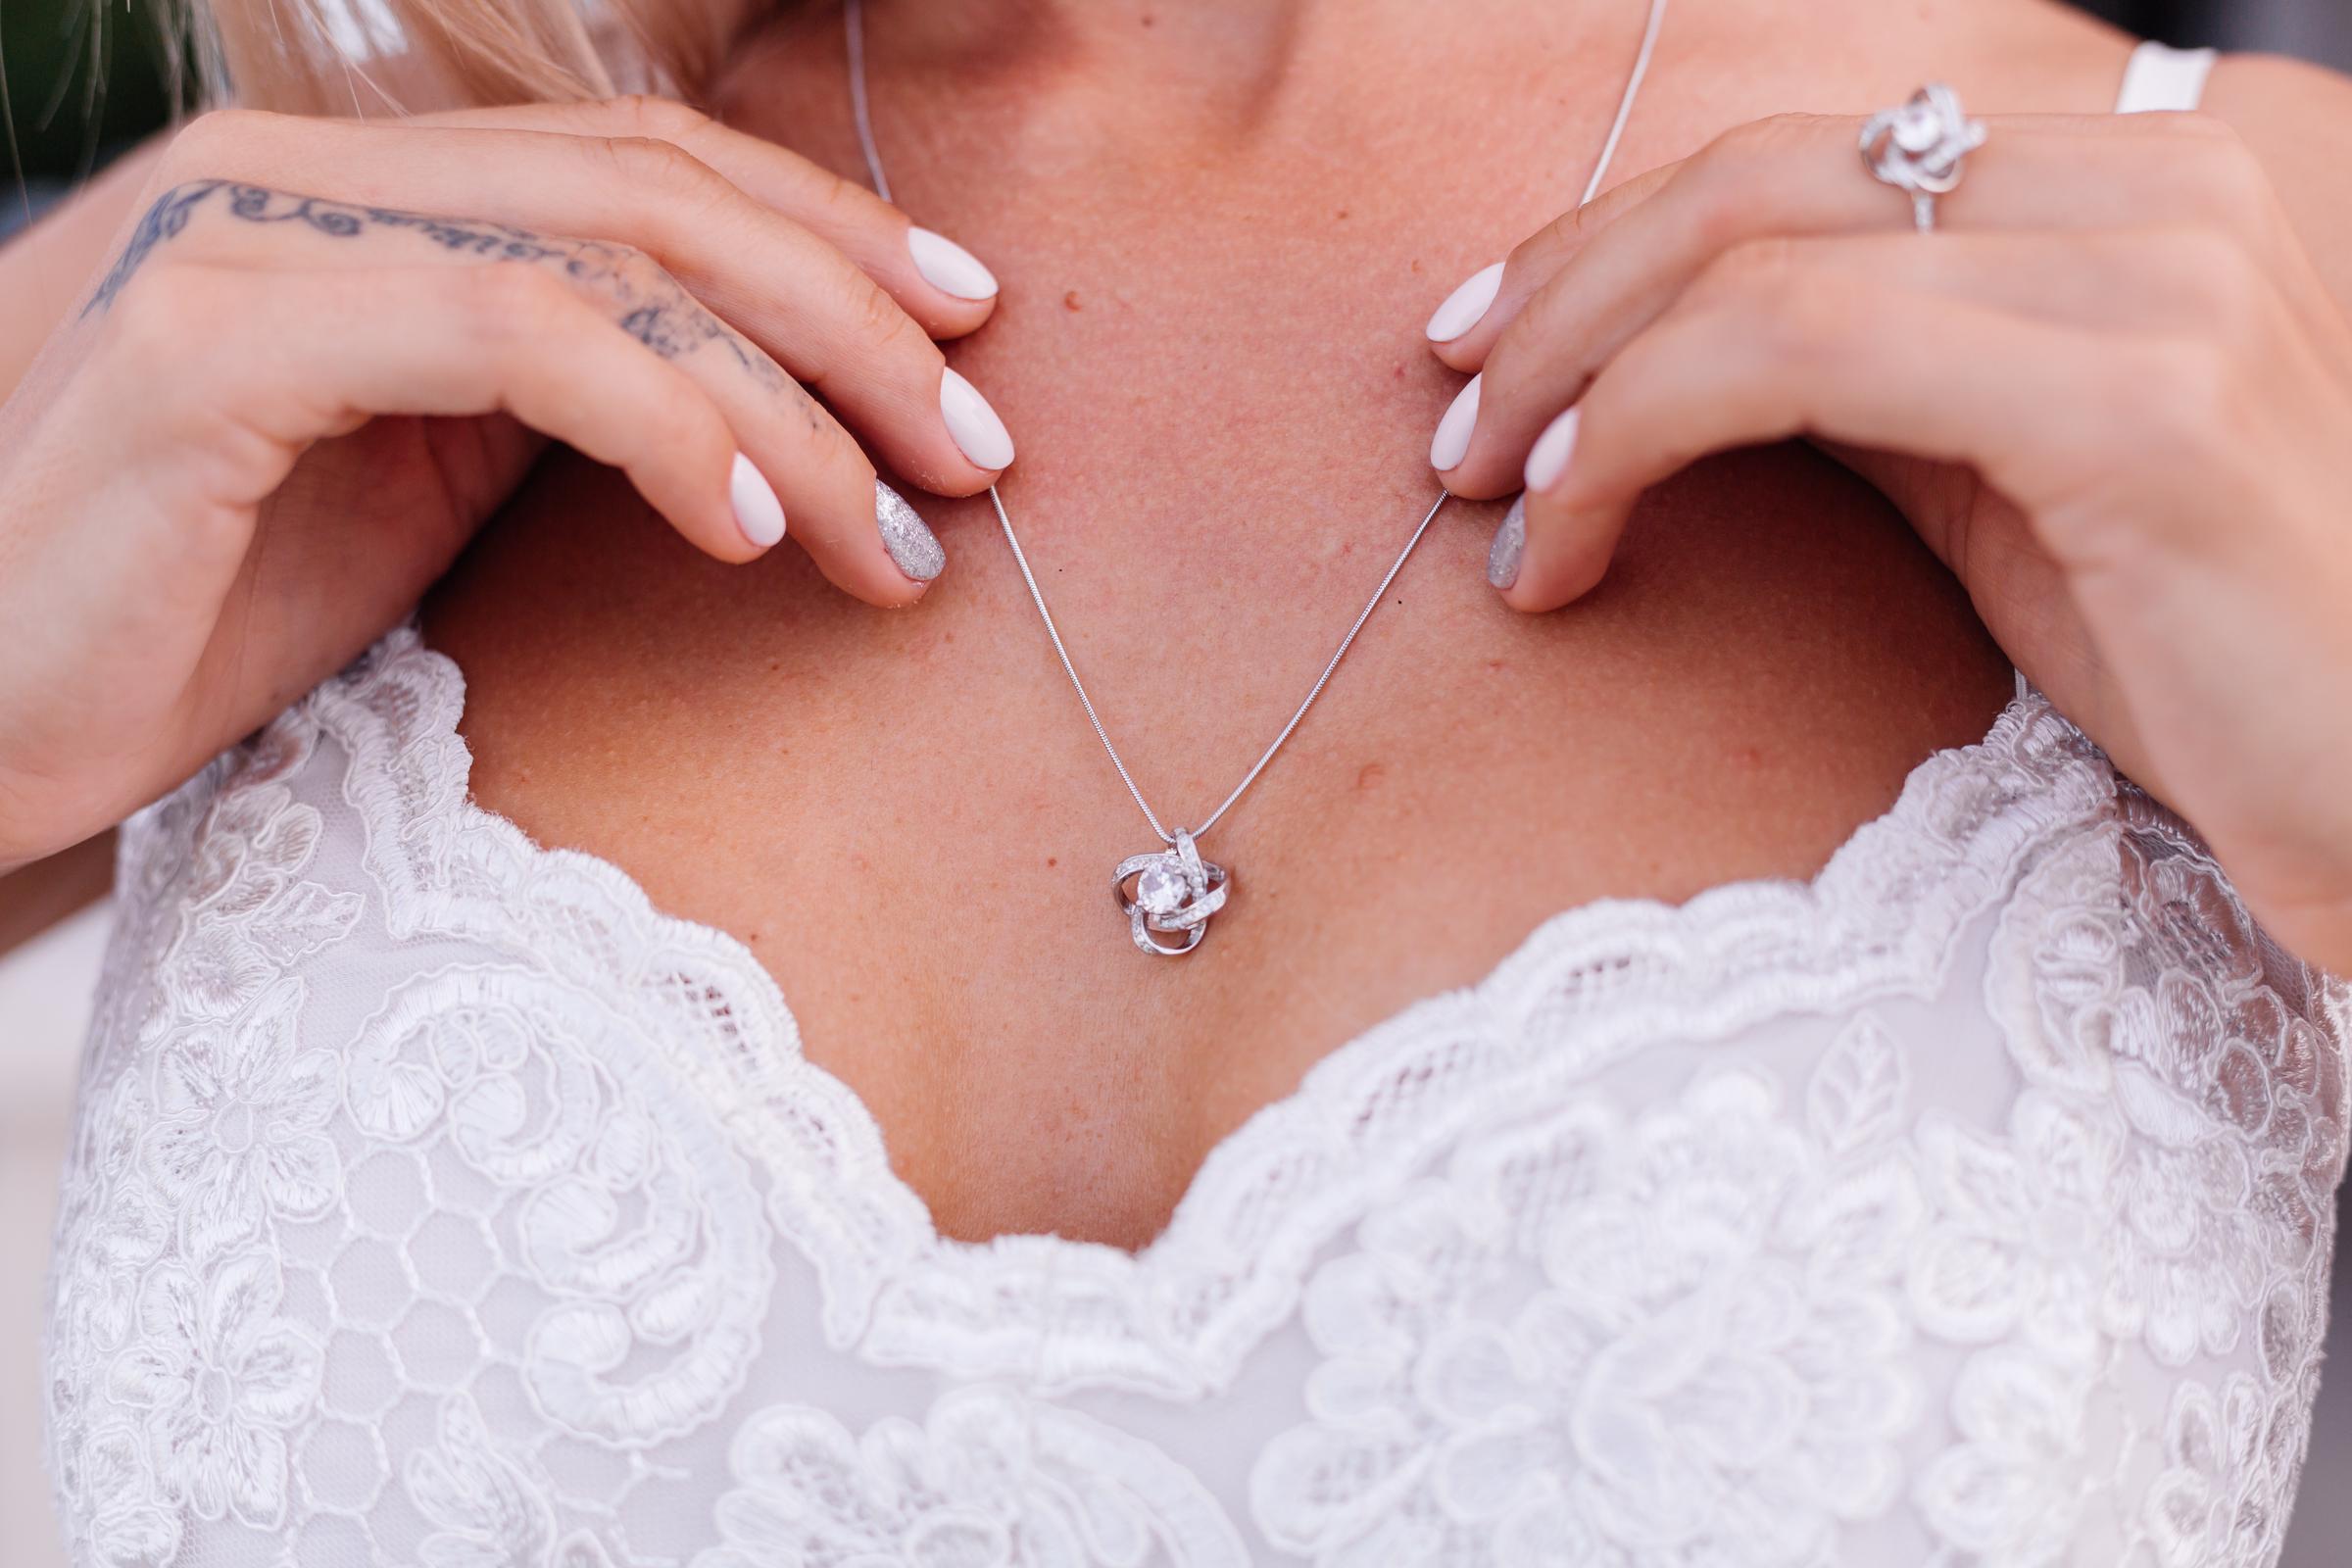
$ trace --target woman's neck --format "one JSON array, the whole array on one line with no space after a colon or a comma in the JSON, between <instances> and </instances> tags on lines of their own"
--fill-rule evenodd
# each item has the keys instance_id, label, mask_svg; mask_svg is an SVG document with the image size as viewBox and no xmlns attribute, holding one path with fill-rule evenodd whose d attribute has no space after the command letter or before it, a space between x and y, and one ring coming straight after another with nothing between
<instances>
[{"instance_id":1,"label":"woman's neck","mask_svg":"<svg viewBox=\"0 0 2352 1568\"><path fill-rule=\"evenodd\" d=\"M1476 30L1490 18L1528 8L1511 0L1452 0L1436 7L1423 0L866 0L875 29L889 31L904 58L964 69L1039 68L1119 74L1165 91L1248 93L1309 59L1335 37L1364 40ZM1584 0L1559 11L1595 10L1608 0Z\"/></svg>"},{"instance_id":2,"label":"woman's neck","mask_svg":"<svg viewBox=\"0 0 2352 1568\"><path fill-rule=\"evenodd\" d=\"M1639 40L1649 0L1577 0L1569 5L1533 5L1520 0L865 0L865 51L878 123L910 170L970 166L973 146L991 148L995 172L1057 184L1222 169L1247 179L1253 152L1286 159L1316 148L1349 146L1376 158L1417 158L1409 146L1382 147L1410 123L1475 151L1475 109L1457 93L1464 81L1521 100L1534 93L1570 104L1591 92L1613 92ZM764 47L740 54L717 91L719 114L751 122L773 122L777 104L834 104L842 24L838 3L785 13L764 28ZM1677 8L1716 10L1722 0L1677 0Z\"/></svg>"}]
</instances>

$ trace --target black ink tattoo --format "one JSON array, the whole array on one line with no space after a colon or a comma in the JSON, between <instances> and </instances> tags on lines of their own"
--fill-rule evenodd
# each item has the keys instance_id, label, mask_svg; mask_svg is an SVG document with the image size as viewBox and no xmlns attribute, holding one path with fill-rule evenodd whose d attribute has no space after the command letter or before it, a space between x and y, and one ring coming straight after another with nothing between
<instances>
[{"instance_id":1,"label":"black ink tattoo","mask_svg":"<svg viewBox=\"0 0 2352 1568\"><path fill-rule=\"evenodd\" d=\"M217 179L180 184L161 196L141 219L130 241L85 308L84 317L105 311L154 251L185 230L195 210L217 194L226 192L225 213L234 220L254 223L297 223L329 238L354 238L370 226L417 232L443 248L498 261L549 262L567 258L574 248L509 225L445 219L293 195Z\"/></svg>"},{"instance_id":2,"label":"black ink tattoo","mask_svg":"<svg viewBox=\"0 0 2352 1568\"><path fill-rule=\"evenodd\" d=\"M610 298L617 312L618 325L658 355L670 360L682 359L708 343L723 347L744 370L769 389L791 388L807 396L769 358L707 309L669 275L651 264L634 264L635 253L612 245L591 241L574 243L565 258L564 272L577 283L597 288Z\"/></svg>"},{"instance_id":3,"label":"black ink tattoo","mask_svg":"<svg viewBox=\"0 0 2352 1568\"><path fill-rule=\"evenodd\" d=\"M84 318L105 311L154 249L182 232L194 208L223 186L222 181L202 181L177 186L162 195L141 218L129 241L82 313Z\"/></svg>"},{"instance_id":4,"label":"black ink tattoo","mask_svg":"<svg viewBox=\"0 0 2352 1568\"><path fill-rule=\"evenodd\" d=\"M713 315L664 271L623 247L602 242L553 238L493 221L449 219L292 194L222 180L204 180L178 185L155 201L82 313L84 317L105 312L155 251L183 232L197 209L225 191L224 215L240 222L294 224L332 239L357 238L373 229L413 234L444 250L492 262L557 266L577 285L603 296L621 328L663 359L683 359L709 344L718 344L764 388L795 393L813 428L820 421L816 403L767 356Z\"/></svg>"}]
</instances>

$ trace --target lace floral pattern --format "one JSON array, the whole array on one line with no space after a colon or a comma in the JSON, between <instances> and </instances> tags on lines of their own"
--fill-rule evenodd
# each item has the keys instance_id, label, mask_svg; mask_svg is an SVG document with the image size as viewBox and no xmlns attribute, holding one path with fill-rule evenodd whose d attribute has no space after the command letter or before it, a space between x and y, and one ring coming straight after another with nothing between
<instances>
[{"instance_id":1,"label":"lace floral pattern","mask_svg":"<svg viewBox=\"0 0 2352 1568\"><path fill-rule=\"evenodd\" d=\"M243 1252L202 1277L174 1261L148 1272L139 1293L139 1338L111 1366L107 1389L120 1405L136 1412L149 1438L162 1491L184 1499L196 1519L217 1521L231 1512L245 1523L272 1529L283 1519L287 1481L286 1430L299 1422L317 1396L320 1372L318 1348L301 1331L274 1314L283 1290L277 1271L260 1254Z\"/></svg>"},{"instance_id":2,"label":"lace floral pattern","mask_svg":"<svg viewBox=\"0 0 2352 1568\"><path fill-rule=\"evenodd\" d=\"M920 1424L888 1417L856 1439L829 1413L803 1406L774 1406L751 1416L734 1439L729 1467L738 1485L719 1499L715 1520L724 1544L697 1557L695 1568L760 1568L786 1562L823 1568L925 1568L932 1564L1004 1568L1018 1564L1166 1565L1170 1568L1246 1568L1249 1559L1230 1524L1196 1479L1133 1439L1070 1413L995 1390L969 1389L948 1395Z\"/></svg>"},{"instance_id":3,"label":"lace floral pattern","mask_svg":"<svg viewBox=\"0 0 2352 1568\"><path fill-rule=\"evenodd\" d=\"M662 914L612 866L539 847L468 802L458 671L403 631L134 824L59 1220L47 1393L60 1510L83 1563L735 1568L748 1564L1745 1564L2275 1562L2316 1390L2334 1188L2345 1162L2344 991L2267 942L2201 847L2036 699L2020 699L1981 746L1933 759L1815 881L1730 886L1678 908L1623 903L1561 915L1477 988L1430 1000L1341 1050L1214 1152L1160 1241L1138 1255L1031 1236L973 1246L939 1239L855 1097L803 1058L791 1010L739 944Z\"/></svg>"},{"instance_id":4,"label":"lace floral pattern","mask_svg":"<svg viewBox=\"0 0 2352 1568\"><path fill-rule=\"evenodd\" d=\"M178 1216L183 1251L200 1259L233 1249L276 1215L311 1219L332 1204L342 1179L336 1148L321 1132L340 1089L337 1062L327 1051L299 1048L297 1016L304 994L300 983L287 980L258 994L234 1020L206 1020L172 1036L156 1058L154 1107L158 1120L142 1149L157 1195Z\"/></svg>"},{"instance_id":5,"label":"lace floral pattern","mask_svg":"<svg viewBox=\"0 0 2352 1568\"><path fill-rule=\"evenodd\" d=\"M1303 1323L1324 1359L1305 1386L1310 1424L1274 1438L1252 1475L1253 1513L1274 1544L1336 1568L1402 1562L1815 1562L1829 1553L1838 1520L1869 1518L1889 1506L1901 1475L1894 1445L1918 1405L1894 1283L1923 1210L1908 1170L1848 1114L1855 1102L1827 1086L1815 1101L1852 1154L1834 1164L1781 1113L1772 1085L1742 1072L1702 1078L1678 1102L1628 1120L1595 1104L1516 1138L1492 1137L1358 1230L1361 1249L1323 1265L1307 1288ZM1856 1055L1886 1059L1874 1020L1865 1015L1816 1079L1857 1081Z\"/></svg>"},{"instance_id":6,"label":"lace floral pattern","mask_svg":"<svg viewBox=\"0 0 2352 1568\"><path fill-rule=\"evenodd\" d=\"M653 1074L623 1018L584 993L518 965L466 965L430 972L399 987L363 1025L349 1054L347 1104L352 1122L371 1143L400 1148L438 1135L456 1167L489 1187L528 1193L511 1216L513 1248L530 1280L555 1300L533 1323L522 1349L523 1380L540 1407L572 1433L617 1443L645 1442L706 1422L727 1398L753 1353L769 1267L756 1195L709 1123ZM612 1376L625 1360L656 1364L634 1376Z\"/></svg>"},{"instance_id":7,"label":"lace floral pattern","mask_svg":"<svg viewBox=\"0 0 2352 1568\"><path fill-rule=\"evenodd\" d=\"M611 1561L592 1534L580 1531L561 1538L545 1484L498 1446L471 1399L458 1395L439 1407L435 1446L413 1452L404 1472L408 1498L432 1528L417 1545L418 1558L429 1568L606 1568Z\"/></svg>"},{"instance_id":8,"label":"lace floral pattern","mask_svg":"<svg viewBox=\"0 0 2352 1568\"><path fill-rule=\"evenodd\" d=\"M2274 1505L2284 1479L2275 1475L2265 1430L2276 1414L2256 1379L2236 1375L2218 1391L2201 1384L2184 1384L2177 1394L2162 1436L2166 1468L2148 1494L2146 1523L2154 1560L2163 1568L2231 1568L2273 1561L2279 1552L2285 1518Z\"/></svg>"}]
</instances>

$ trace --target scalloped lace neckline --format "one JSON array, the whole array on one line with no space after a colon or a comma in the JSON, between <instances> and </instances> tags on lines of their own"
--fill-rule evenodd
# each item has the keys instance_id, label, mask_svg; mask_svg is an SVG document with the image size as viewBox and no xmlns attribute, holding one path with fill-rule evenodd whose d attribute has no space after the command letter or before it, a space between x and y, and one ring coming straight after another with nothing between
<instances>
[{"instance_id":1,"label":"scalloped lace neckline","mask_svg":"<svg viewBox=\"0 0 2352 1568\"><path fill-rule=\"evenodd\" d=\"M2113 798L2114 778L2102 756L2035 693L2020 691L1979 743L1935 753L1912 770L1889 809L1858 827L1812 879L1760 879L1720 885L1680 904L1625 899L1589 902L1548 918L1480 980L1419 1001L1337 1046L1206 1153L1158 1237L1140 1250L1030 1232L969 1242L941 1235L926 1201L890 1166L882 1128L849 1083L808 1060L788 999L754 954L728 932L661 911L621 867L585 852L547 848L471 797L462 671L411 626L394 633L329 689L413 665L422 689L375 716L389 749L373 765L423 767L427 777L372 794L398 820L370 822L370 838L456 843L476 835L630 907L670 946L710 954L750 991L722 998L728 1011L752 1013L774 1050L736 1052L726 1070L757 1111L731 1119L773 1172L795 1140L768 1127L779 1116L825 1118L849 1148L829 1171L792 1178L825 1283L827 1328L881 1360L940 1363L939 1316L968 1318L974 1338L944 1360L969 1375L1016 1368L1051 1385L1111 1378L1152 1388L1197 1388L1221 1382L1290 1308L1285 1286L1367 1200L1397 1187L1479 1095L1586 1072L1661 1035L1715 1039L1759 1016L1836 1007L1865 996L1932 987L1957 925L1996 894L2012 858L2055 823L2087 818ZM2002 764L2038 723L2064 727L2048 775ZM1383 1091L1418 1070L1437 1069L1451 1088L1402 1103ZM1950 789L2003 803L1957 826L1942 800ZM1037 1309L1025 1326L1007 1329L1002 1310L1006 1290L1027 1293Z\"/></svg>"}]
</instances>

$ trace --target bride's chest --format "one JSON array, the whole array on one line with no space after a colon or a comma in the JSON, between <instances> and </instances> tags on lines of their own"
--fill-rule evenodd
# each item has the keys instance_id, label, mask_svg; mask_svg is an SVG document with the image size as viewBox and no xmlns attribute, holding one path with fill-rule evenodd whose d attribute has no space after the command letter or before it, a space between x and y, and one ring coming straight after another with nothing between
<instances>
[{"instance_id":1,"label":"bride's chest","mask_svg":"<svg viewBox=\"0 0 2352 1568\"><path fill-rule=\"evenodd\" d=\"M1201 847L1232 873L1231 900L1199 952L1173 962L1138 955L1112 894L1114 867L1160 843L1087 721L986 501L913 497L946 544L950 565L912 612L878 612L827 588L790 547L751 570L697 559L606 475L556 465L462 566L437 601L427 631L466 670L477 796L542 839L615 860L668 909L745 940L791 998L810 1057L853 1084L885 1128L893 1159L954 1235L1047 1231L1137 1245L1156 1232L1205 1151L1340 1043L1414 1001L1480 976L1551 912L1608 895L1679 898L1729 879L1812 872L1929 752L1980 738L2008 691L2005 673L1959 593L1882 503L1822 459L1789 450L1715 464L1659 498L1604 589L1566 613L1530 619L1502 608L1483 574L1498 505L1449 505L1294 739ZM1094 195L1098 209L993 223L974 239L1017 285L952 361L997 404L1021 451L1002 489L1042 588L1139 791L1168 826L1200 824L1290 717L1436 494L1426 440L1461 379L1430 359L1418 328L1429 302L1481 261L1478 220L1444 253L1416 254L1396 237L1422 231L1378 180L1325 174L1327 213L1309 222L1260 186ZM1186 214L1185 243L1125 244L1153 203Z\"/></svg>"},{"instance_id":2,"label":"bride's chest","mask_svg":"<svg viewBox=\"0 0 2352 1568\"><path fill-rule=\"evenodd\" d=\"M832 594L796 559L736 572L694 561L603 474L560 466L451 580L427 628L466 670L475 796L542 840L616 861L664 908L746 941L791 999L809 1058L848 1081L877 1115L895 1164L954 1235L1047 1231L1137 1245L1156 1232L1205 1152L1335 1047L1418 999L1477 979L1549 914L1605 896L1683 898L1725 880L1812 873L1931 751L1979 739L2007 690L1998 660L1942 574L1881 506L1816 457L1784 451L1715 464L1660 495L1607 588L1563 615L1522 618L1496 604L1481 569L1496 508L1454 505L1439 519L1298 733L1202 847L1232 872L1232 899L1197 954L1167 962L1137 954L1112 893L1117 862L1157 846L1071 692L992 516L924 497L952 564L917 611L887 615ZM1197 823L1236 785L1293 710L1435 492L1419 465L1360 461L1363 439L1399 440L1394 412L1298 452L1261 441L1261 464L1167 465L1147 405L1087 422L1049 409L1006 489L1042 585L1140 790L1169 825Z\"/></svg>"}]
</instances>

